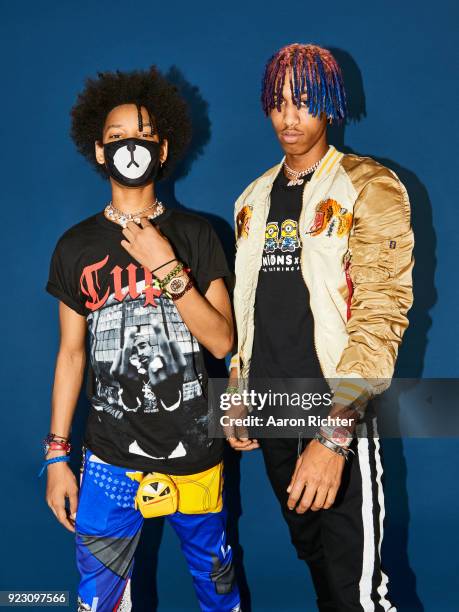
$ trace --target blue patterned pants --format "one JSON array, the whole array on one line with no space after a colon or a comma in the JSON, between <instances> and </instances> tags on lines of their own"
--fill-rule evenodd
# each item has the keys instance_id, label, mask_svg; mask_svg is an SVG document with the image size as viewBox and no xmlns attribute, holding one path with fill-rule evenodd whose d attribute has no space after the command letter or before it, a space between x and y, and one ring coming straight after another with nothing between
<instances>
[{"instance_id":1,"label":"blue patterned pants","mask_svg":"<svg viewBox=\"0 0 459 612\"><path fill-rule=\"evenodd\" d=\"M134 508L134 500L139 484L125 474L134 470L106 464L86 449L84 459L76 521L76 548L77 564L81 578L78 591L79 611L106 612L131 610L130 585L135 553L144 519L139 510ZM239 594L235 581L231 547L226 544L226 514L224 508L221 512L191 515L176 512L165 517L178 535L191 574L201 610L207 612L236 612L240 610Z\"/></svg>"}]
</instances>

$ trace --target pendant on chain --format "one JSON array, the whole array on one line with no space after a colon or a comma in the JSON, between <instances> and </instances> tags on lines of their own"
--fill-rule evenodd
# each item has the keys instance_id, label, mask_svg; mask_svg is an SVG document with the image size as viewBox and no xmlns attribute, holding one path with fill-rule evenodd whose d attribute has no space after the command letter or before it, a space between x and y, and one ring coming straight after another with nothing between
<instances>
[{"instance_id":1,"label":"pendant on chain","mask_svg":"<svg viewBox=\"0 0 459 612\"><path fill-rule=\"evenodd\" d=\"M291 179L287 184L288 187L292 186L301 185L304 183L304 179Z\"/></svg>"}]
</instances>

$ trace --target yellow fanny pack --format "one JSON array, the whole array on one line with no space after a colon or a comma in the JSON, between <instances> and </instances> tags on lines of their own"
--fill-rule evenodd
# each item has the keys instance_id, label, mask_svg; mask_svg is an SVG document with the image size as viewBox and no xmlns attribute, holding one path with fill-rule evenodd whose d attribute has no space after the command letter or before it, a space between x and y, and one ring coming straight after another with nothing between
<instances>
[{"instance_id":1,"label":"yellow fanny pack","mask_svg":"<svg viewBox=\"0 0 459 612\"><path fill-rule=\"evenodd\" d=\"M215 466L205 471L194 474L181 476L164 474L155 472L145 474L141 472L126 472L130 479L138 481L139 485L135 499L135 508L139 510L144 518L151 518L168 515L178 511L185 514L198 514L221 511L223 503L222 499L223 479L223 463L221 462Z\"/></svg>"}]
</instances>

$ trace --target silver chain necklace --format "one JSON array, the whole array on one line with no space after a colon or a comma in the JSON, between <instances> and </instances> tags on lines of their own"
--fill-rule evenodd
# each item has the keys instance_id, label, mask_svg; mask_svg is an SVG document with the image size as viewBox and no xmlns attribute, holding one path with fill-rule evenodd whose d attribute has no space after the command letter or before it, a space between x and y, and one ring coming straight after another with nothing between
<instances>
[{"instance_id":1,"label":"silver chain necklace","mask_svg":"<svg viewBox=\"0 0 459 612\"><path fill-rule=\"evenodd\" d=\"M287 184L288 187L293 186L300 185L304 183L304 179L302 177L306 176L314 172L320 164L324 158L326 154L324 156L307 169L300 171L296 171L290 168L284 160L284 166L288 173L293 177Z\"/></svg>"},{"instance_id":2,"label":"silver chain necklace","mask_svg":"<svg viewBox=\"0 0 459 612\"><path fill-rule=\"evenodd\" d=\"M114 207L111 201L105 208L104 211L105 216L112 221L116 222L125 227L131 221L138 223L140 223L140 215L141 215L154 207L154 212L145 216L150 220L155 218L164 213L165 207L157 198L154 203L139 211L132 213L126 213Z\"/></svg>"}]
</instances>

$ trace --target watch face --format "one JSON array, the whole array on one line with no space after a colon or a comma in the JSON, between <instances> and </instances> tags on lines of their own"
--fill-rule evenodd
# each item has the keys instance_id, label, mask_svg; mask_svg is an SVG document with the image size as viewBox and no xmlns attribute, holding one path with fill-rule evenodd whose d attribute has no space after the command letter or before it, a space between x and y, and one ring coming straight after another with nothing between
<instances>
[{"instance_id":1,"label":"watch face","mask_svg":"<svg viewBox=\"0 0 459 612\"><path fill-rule=\"evenodd\" d=\"M352 439L350 432L345 428L341 426L334 427L328 426L323 426L321 429L322 434L331 441L337 445L344 447L346 447L351 443Z\"/></svg>"},{"instance_id":2,"label":"watch face","mask_svg":"<svg viewBox=\"0 0 459 612\"><path fill-rule=\"evenodd\" d=\"M175 278L170 282L169 286L169 290L170 292L175 294L180 292L184 290L186 284L184 279L180 278Z\"/></svg>"},{"instance_id":3,"label":"watch face","mask_svg":"<svg viewBox=\"0 0 459 612\"><path fill-rule=\"evenodd\" d=\"M345 446L350 443L351 439L352 439L348 431L343 427L337 427L333 429L332 441L341 446Z\"/></svg>"}]
</instances>

